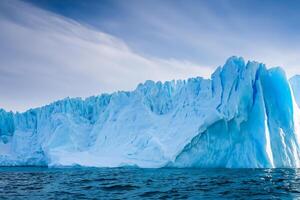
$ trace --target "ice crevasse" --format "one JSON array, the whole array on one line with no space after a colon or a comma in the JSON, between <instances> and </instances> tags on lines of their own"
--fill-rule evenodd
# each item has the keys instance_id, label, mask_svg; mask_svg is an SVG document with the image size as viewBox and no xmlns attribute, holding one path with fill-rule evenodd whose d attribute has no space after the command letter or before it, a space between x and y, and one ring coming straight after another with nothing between
<instances>
[{"instance_id":1,"label":"ice crevasse","mask_svg":"<svg viewBox=\"0 0 300 200\"><path fill-rule=\"evenodd\" d=\"M90 97L86 99L76 98L67 98L39 108L34 108L22 113L13 113L0 109L0 166L6 166L43 165L48 166L71 166L76 165L102 167L136 166L141 167L196 167L209 168L213 167L244 168L300 167L300 114L297 102L300 106L300 78L296 76L288 80L282 68L273 68L267 69L263 63L251 62L245 63L242 57L230 57L223 66L216 69L209 80L198 77L185 80L159 82L147 81L143 84L139 84L135 90L130 92L118 92Z\"/></svg>"}]
</instances>

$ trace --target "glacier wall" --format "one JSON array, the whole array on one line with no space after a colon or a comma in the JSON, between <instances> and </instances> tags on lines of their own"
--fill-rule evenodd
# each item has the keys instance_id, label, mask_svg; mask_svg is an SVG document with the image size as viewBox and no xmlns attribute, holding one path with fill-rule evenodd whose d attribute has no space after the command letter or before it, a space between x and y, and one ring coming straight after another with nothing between
<instances>
[{"instance_id":1,"label":"glacier wall","mask_svg":"<svg viewBox=\"0 0 300 200\"><path fill-rule=\"evenodd\" d=\"M133 92L119 92L92 97L86 99L76 98L67 98L43 107L29 110L23 113L14 113L0 110L0 165L5 166L34 165L59 166L68 166L77 165L103 167L134 166L145 167L216 167L241 168L300 167L300 139L299 134L300 114L297 102L300 106L300 78L294 77L289 81L281 68L267 69L264 64L253 62L244 63L243 58L230 57L223 67L219 67L212 75L210 79L204 79L199 77L181 81L170 81L163 83L159 82L147 81L143 84L139 84Z\"/></svg>"}]
</instances>

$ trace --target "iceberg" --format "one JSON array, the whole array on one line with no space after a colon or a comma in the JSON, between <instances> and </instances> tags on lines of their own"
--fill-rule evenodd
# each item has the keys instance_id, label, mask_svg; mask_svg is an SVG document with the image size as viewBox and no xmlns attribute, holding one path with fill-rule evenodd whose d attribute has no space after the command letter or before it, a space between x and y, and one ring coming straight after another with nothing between
<instances>
[{"instance_id":1,"label":"iceberg","mask_svg":"<svg viewBox=\"0 0 300 200\"><path fill-rule=\"evenodd\" d=\"M209 80L199 77L184 80L161 82L148 81L138 85L134 91L128 92L123 91L86 98L67 98L39 108L31 109L22 113L16 113L0 110L0 166L25 166L30 165L54 167L79 165L83 166L106 167L135 166L148 168L169 167L234 168L257 168L300 167L300 114L298 105L300 105L300 78L296 77L288 80L284 71L280 68L267 69L264 64L251 61L246 62L240 57L230 57L222 67L218 67Z\"/></svg>"},{"instance_id":2,"label":"iceberg","mask_svg":"<svg viewBox=\"0 0 300 200\"><path fill-rule=\"evenodd\" d=\"M293 91L294 91L294 95L296 102L299 108L300 106L300 75L296 75L292 77L292 79L291 77L289 81Z\"/></svg>"}]
</instances>

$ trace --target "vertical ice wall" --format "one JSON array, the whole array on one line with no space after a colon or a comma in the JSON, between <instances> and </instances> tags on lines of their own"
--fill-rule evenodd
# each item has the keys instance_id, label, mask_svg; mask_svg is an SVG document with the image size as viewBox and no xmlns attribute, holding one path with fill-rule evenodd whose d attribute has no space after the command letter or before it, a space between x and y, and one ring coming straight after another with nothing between
<instances>
[{"instance_id":1,"label":"vertical ice wall","mask_svg":"<svg viewBox=\"0 0 300 200\"><path fill-rule=\"evenodd\" d=\"M219 74L221 82L222 92L221 104L216 108L224 115L220 119L198 134L183 150L177 157L174 163L175 166L184 167L287 167L299 167L299 140L297 127L299 123L296 112L298 109L295 105L292 92L287 79L283 70L279 68L275 68L268 70L262 65L257 63L249 63L245 66L242 62L238 63L227 63ZM228 80L222 78L224 73L232 74L225 76Z\"/></svg>"}]
</instances>

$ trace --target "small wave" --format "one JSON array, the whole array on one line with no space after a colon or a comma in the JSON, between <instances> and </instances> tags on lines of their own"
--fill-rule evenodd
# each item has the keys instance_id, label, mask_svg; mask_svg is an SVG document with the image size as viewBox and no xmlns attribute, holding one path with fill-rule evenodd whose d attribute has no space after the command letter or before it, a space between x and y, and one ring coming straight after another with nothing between
<instances>
[{"instance_id":1,"label":"small wave","mask_svg":"<svg viewBox=\"0 0 300 200\"><path fill-rule=\"evenodd\" d=\"M141 197L152 197L157 195L161 196L159 195L167 194L165 192L157 191L148 191L146 192L145 192L139 195Z\"/></svg>"},{"instance_id":2,"label":"small wave","mask_svg":"<svg viewBox=\"0 0 300 200\"><path fill-rule=\"evenodd\" d=\"M140 188L140 187L132 185L126 184L128 185L116 185L101 187L102 190L109 191L125 191L134 190Z\"/></svg>"}]
</instances>

